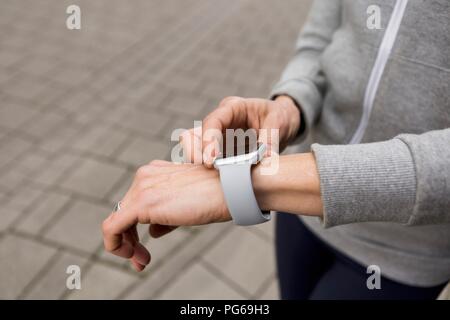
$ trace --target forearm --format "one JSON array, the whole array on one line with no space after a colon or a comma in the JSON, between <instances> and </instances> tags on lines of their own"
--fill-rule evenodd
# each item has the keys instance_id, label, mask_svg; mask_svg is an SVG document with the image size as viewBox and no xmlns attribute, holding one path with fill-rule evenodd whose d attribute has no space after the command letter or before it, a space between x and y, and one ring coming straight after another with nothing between
<instances>
[{"instance_id":1,"label":"forearm","mask_svg":"<svg viewBox=\"0 0 450 320\"><path fill-rule=\"evenodd\" d=\"M322 215L322 204L320 192L320 183L315 160L312 153L305 153L301 154L289 155L279 157L279 167L277 173L272 175L266 175L262 174L264 166L271 159L265 159L262 164L256 167L252 172L252 177L254 188L258 203L263 210L270 210L286 212L298 214L320 216Z\"/></svg>"}]
</instances>

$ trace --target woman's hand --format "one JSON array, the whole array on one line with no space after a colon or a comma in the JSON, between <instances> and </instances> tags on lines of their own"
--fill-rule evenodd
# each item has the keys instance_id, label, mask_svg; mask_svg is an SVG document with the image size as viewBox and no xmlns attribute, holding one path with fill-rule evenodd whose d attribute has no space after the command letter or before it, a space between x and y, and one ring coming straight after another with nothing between
<instances>
[{"instance_id":1,"label":"woman's hand","mask_svg":"<svg viewBox=\"0 0 450 320\"><path fill-rule=\"evenodd\" d=\"M175 164L164 161L153 161L148 165L140 167L130 188L121 202L121 210L110 215L103 223L103 231L104 243L106 250L121 257L130 259L133 265L137 271L142 271L150 261L150 255L147 249L140 243L136 229L137 223L144 224L150 224L149 231L153 237L159 237L173 230L178 226L184 226L199 225L230 220L230 215L226 206L220 184L219 176L217 170L210 170L202 166L191 164Z\"/></svg>"},{"instance_id":2,"label":"woman's hand","mask_svg":"<svg viewBox=\"0 0 450 320\"><path fill-rule=\"evenodd\" d=\"M272 150L278 150L281 152L296 135L299 129L300 123L300 111L291 98L287 96L279 96L274 101L265 99L232 97L225 98L214 111L203 120L201 133L194 129L190 129L183 134L181 139L186 161L192 163L204 163L207 167L211 167L214 159L218 155L217 147L209 147L210 144L220 145L226 129L256 129L258 136L258 140L266 144L269 156ZM279 129L279 141L272 141L269 134L260 134L261 129Z\"/></svg>"},{"instance_id":3,"label":"woman's hand","mask_svg":"<svg viewBox=\"0 0 450 320\"><path fill-rule=\"evenodd\" d=\"M104 243L106 250L121 257L129 259L137 271L142 271L150 261L150 255L147 249L140 243L136 229L137 224L150 224L149 231L152 237L159 237L173 230L178 226L191 226L231 220L222 191L217 170L211 170L202 165L188 164L175 164L164 161L153 161L152 163L139 169L130 188L121 202L121 210L113 213L103 222L103 231ZM279 157L280 164L278 172L273 175L263 175L261 166L257 166L252 171L252 180L256 198L261 209L288 212L306 215L321 216L323 211L320 193L320 185L314 156L310 153L306 153ZM263 163L271 160L264 158Z\"/></svg>"}]
</instances>

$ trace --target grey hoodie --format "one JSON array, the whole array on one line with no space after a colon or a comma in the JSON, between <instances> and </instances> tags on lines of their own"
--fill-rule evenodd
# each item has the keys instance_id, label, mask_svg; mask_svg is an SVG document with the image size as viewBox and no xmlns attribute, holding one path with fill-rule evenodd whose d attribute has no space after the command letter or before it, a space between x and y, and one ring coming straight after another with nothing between
<instances>
[{"instance_id":1,"label":"grey hoodie","mask_svg":"<svg viewBox=\"0 0 450 320\"><path fill-rule=\"evenodd\" d=\"M443 283L450 278L450 0L426 0L316 0L296 46L296 53L273 90L272 95L288 94L296 100L301 109L303 126L299 139L315 142L312 147L318 166L325 215L322 220L303 218L308 226L322 239L364 265L374 264L380 266L382 275L405 284L428 287ZM375 13L380 8L381 29L369 28L367 23Z\"/></svg>"}]
</instances>

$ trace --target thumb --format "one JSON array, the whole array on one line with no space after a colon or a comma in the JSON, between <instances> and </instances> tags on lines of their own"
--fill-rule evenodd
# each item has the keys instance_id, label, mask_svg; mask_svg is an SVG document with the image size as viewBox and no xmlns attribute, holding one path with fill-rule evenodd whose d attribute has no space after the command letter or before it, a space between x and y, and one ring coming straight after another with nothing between
<instances>
[{"instance_id":1,"label":"thumb","mask_svg":"<svg viewBox=\"0 0 450 320\"><path fill-rule=\"evenodd\" d=\"M220 155L223 138L222 128L224 127L218 119L208 119L203 122L202 143L202 152L203 162L206 167L211 168L213 164L215 158Z\"/></svg>"},{"instance_id":2,"label":"thumb","mask_svg":"<svg viewBox=\"0 0 450 320\"><path fill-rule=\"evenodd\" d=\"M233 112L232 108L223 106L216 109L205 118L202 125L202 142L203 160L205 165L210 168L213 164L214 159L219 155L222 149L221 147L223 143L223 134L226 129L232 127L233 121Z\"/></svg>"}]
</instances>

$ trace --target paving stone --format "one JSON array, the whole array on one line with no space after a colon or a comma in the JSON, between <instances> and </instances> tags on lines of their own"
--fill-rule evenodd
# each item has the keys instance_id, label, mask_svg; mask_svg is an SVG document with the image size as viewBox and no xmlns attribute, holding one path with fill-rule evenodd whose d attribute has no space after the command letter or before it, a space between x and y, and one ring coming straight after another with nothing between
<instances>
[{"instance_id":1,"label":"paving stone","mask_svg":"<svg viewBox=\"0 0 450 320\"><path fill-rule=\"evenodd\" d=\"M61 65L56 67L55 70L52 70L51 75L52 80L57 82L66 86L75 86L88 79L90 72L88 69L74 66L68 66L64 63Z\"/></svg>"},{"instance_id":2,"label":"paving stone","mask_svg":"<svg viewBox=\"0 0 450 320\"><path fill-rule=\"evenodd\" d=\"M153 263L154 269L151 264L143 273L146 278L135 284L132 291L128 292L124 297L126 299L151 299L177 276L185 271L185 266L188 262L199 258L207 248L230 230L231 224L219 223L206 226L200 227L201 231L196 233L194 237L191 237L189 241L174 254L166 257L161 264L155 259Z\"/></svg>"},{"instance_id":3,"label":"paving stone","mask_svg":"<svg viewBox=\"0 0 450 320\"><path fill-rule=\"evenodd\" d=\"M0 53L0 65L3 67L9 67L14 64L18 62L21 58L21 56L18 56L15 51L7 50L2 50Z\"/></svg>"},{"instance_id":4,"label":"paving stone","mask_svg":"<svg viewBox=\"0 0 450 320\"><path fill-rule=\"evenodd\" d=\"M88 151L88 152L93 150L94 149L93 145L106 133L108 127L103 124L100 124L100 125L88 128L78 137L71 147L76 150L84 151L84 152Z\"/></svg>"},{"instance_id":5,"label":"paving stone","mask_svg":"<svg viewBox=\"0 0 450 320\"><path fill-rule=\"evenodd\" d=\"M158 113L140 112L135 109L137 108L131 108L121 107L118 112L111 121L115 123L116 126L122 127L128 129L132 131L141 133L146 136L157 136L168 122L170 117Z\"/></svg>"},{"instance_id":6,"label":"paving stone","mask_svg":"<svg viewBox=\"0 0 450 320\"><path fill-rule=\"evenodd\" d=\"M60 101L56 102L58 109L59 109L70 114L74 114L80 112L89 101L95 99L94 95L88 90L84 90L80 91L71 92L67 95Z\"/></svg>"},{"instance_id":7,"label":"paving stone","mask_svg":"<svg viewBox=\"0 0 450 320\"><path fill-rule=\"evenodd\" d=\"M247 229L255 232L255 233L263 236L270 240L274 240L275 228L275 217L273 216L271 221L267 223L260 224L253 226L252 226Z\"/></svg>"},{"instance_id":8,"label":"paving stone","mask_svg":"<svg viewBox=\"0 0 450 320\"><path fill-rule=\"evenodd\" d=\"M136 107L142 112L154 112L159 109L164 108L165 103L169 100L173 90L169 88L165 85L156 84L151 88L153 89L140 99L136 99Z\"/></svg>"},{"instance_id":9,"label":"paving stone","mask_svg":"<svg viewBox=\"0 0 450 320\"><path fill-rule=\"evenodd\" d=\"M204 259L226 275L231 280L248 292L253 295L269 277L275 273L274 252L272 243L260 238L249 231L242 228L236 227L222 239L206 252ZM235 243L239 243L238 247Z\"/></svg>"},{"instance_id":10,"label":"paving stone","mask_svg":"<svg viewBox=\"0 0 450 320\"><path fill-rule=\"evenodd\" d=\"M182 228L179 228L160 238L156 239L150 237L145 244L147 248L150 252L153 260L155 264L163 261L169 255L175 250L177 250L184 242L188 240L191 235L190 232Z\"/></svg>"},{"instance_id":11,"label":"paving stone","mask_svg":"<svg viewBox=\"0 0 450 320\"><path fill-rule=\"evenodd\" d=\"M125 172L125 169L108 163L92 159L84 159L81 164L70 173L68 175L61 184L61 186L69 190L92 197L104 198L108 192L121 178Z\"/></svg>"},{"instance_id":12,"label":"paving stone","mask_svg":"<svg viewBox=\"0 0 450 320\"><path fill-rule=\"evenodd\" d=\"M268 85L264 87L246 86L239 86L238 88L237 95L243 97L247 98L264 97L268 97L270 90L271 86Z\"/></svg>"},{"instance_id":13,"label":"paving stone","mask_svg":"<svg viewBox=\"0 0 450 320\"><path fill-rule=\"evenodd\" d=\"M81 290L73 290L68 297L68 299L115 299L128 287L138 278L125 272L122 270L100 264L94 264L87 272L82 279L82 286Z\"/></svg>"},{"instance_id":14,"label":"paving stone","mask_svg":"<svg viewBox=\"0 0 450 320\"><path fill-rule=\"evenodd\" d=\"M7 192L11 192L19 188L19 186L23 184L26 178L24 175L16 171L9 170L0 174L0 190Z\"/></svg>"},{"instance_id":15,"label":"paving stone","mask_svg":"<svg viewBox=\"0 0 450 320\"><path fill-rule=\"evenodd\" d=\"M5 128L0 127L0 142L2 141L3 137L5 137L7 133L9 130Z\"/></svg>"},{"instance_id":16,"label":"paving stone","mask_svg":"<svg viewBox=\"0 0 450 320\"><path fill-rule=\"evenodd\" d=\"M259 298L259 299L264 300L278 300L280 299L279 294L278 282L277 279L275 279L271 281L269 286L263 293Z\"/></svg>"},{"instance_id":17,"label":"paving stone","mask_svg":"<svg viewBox=\"0 0 450 320\"><path fill-rule=\"evenodd\" d=\"M3 68L1 68L0 71L0 85L2 85L10 80L14 75L9 73ZM0 94L2 94L1 90L0 89Z\"/></svg>"},{"instance_id":18,"label":"paving stone","mask_svg":"<svg viewBox=\"0 0 450 320\"><path fill-rule=\"evenodd\" d=\"M124 101L127 106L135 107L141 103L148 108L152 100L161 101L167 94L167 88L164 93L161 88L157 91L155 87L144 81L142 81L136 85L128 86L127 90L122 89L120 93L120 97L115 93L111 92L113 88L108 88L106 96L102 94L102 98L108 102L114 103L116 99L120 101ZM144 108L136 111L138 112L145 111ZM145 71L145 67L141 69ZM122 86L123 89L123 83Z\"/></svg>"},{"instance_id":19,"label":"paving stone","mask_svg":"<svg viewBox=\"0 0 450 320\"><path fill-rule=\"evenodd\" d=\"M100 125L87 131L82 137L78 138L72 147L77 150L93 153L102 156L109 157L113 158L115 155L118 148L126 141L128 134L119 129L112 126Z\"/></svg>"},{"instance_id":20,"label":"paving stone","mask_svg":"<svg viewBox=\"0 0 450 320\"><path fill-rule=\"evenodd\" d=\"M450 300L450 282L449 282L446 287L445 287L441 293L438 298L438 300Z\"/></svg>"},{"instance_id":21,"label":"paving stone","mask_svg":"<svg viewBox=\"0 0 450 320\"><path fill-rule=\"evenodd\" d=\"M147 164L152 160L159 159L165 159L169 156L170 148L170 144L154 140L147 140L139 137L131 139L122 151L118 157L119 160L130 164L136 167Z\"/></svg>"},{"instance_id":22,"label":"paving stone","mask_svg":"<svg viewBox=\"0 0 450 320\"><path fill-rule=\"evenodd\" d=\"M201 90L199 90L204 96L213 98L216 104L209 107L213 109L218 106L218 103L223 99L229 96L234 96L238 95L239 91L238 90L238 86L232 83L228 82L219 83L216 81L205 81L202 85Z\"/></svg>"},{"instance_id":23,"label":"paving stone","mask_svg":"<svg viewBox=\"0 0 450 320\"><path fill-rule=\"evenodd\" d=\"M50 133L55 131L55 129L62 124L65 118L60 115L55 113L49 112L45 112L38 117L34 120L28 125L21 130L32 136L38 138L42 138Z\"/></svg>"},{"instance_id":24,"label":"paving stone","mask_svg":"<svg viewBox=\"0 0 450 320\"><path fill-rule=\"evenodd\" d=\"M0 168L5 165L14 160L18 156L30 148L31 144L29 141L15 136L11 137L6 137L1 141L0 148Z\"/></svg>"},{"instance_id":25,"label":"paving stone","mask_svg":"<svg viewBox=\"0 0 450 320\"><path fill-rule=\"evenodd\" d=\"M127 87L121 82L117 82L116 77L112 74L108 74L107 76L99 78L95 83L95 87L97 87L98 94L101 101L108 104L108 105L112 105L117 106L118 102L126 101L124 97L127 97L128 92Z\"/></svg>"},{"instance_id":26,"label":"paving stone","mask_svg":"<svg viewBox=\"0 0 450 320\"><path fill-rule=\"evenodd\" d=\"M30 74L36 76L41 76L49 73L53 69L55 68L58 63L58 61L54 59L50 59L45 56L37 55L32 55L27 58L18 68L22 72L26 74Z\"/></svg>"},{"instance_id":27,"label":"paving stone","mask_svg":"<svg viewBox=\"0 0 450 320\"><path fill-rule=\"evenodd\" d=\"M16 77L9 82L3 87L3 91L9 95L15 97L32 101L34 99L38 100L39 96L42 95L49 83L50 82L40 77L32 77L29 75L21 75Z\"/></svg>"},{"instance_id":28,"label":"paving stone","mask_svg":"<svg viewBox=\"0 0 450 320\"><path fill-rule=\"evenodd\" d=\"M190 116L196 117L201 115L205 107L207 106L208 102L206 99L202 99L197 97L182 94L176 96L172 99L168 103L165 107L166 109L171 111L177 114L184 114ZM198 120L201 120L200 116Z\"/></svg>"},{"instance_id":29,"label":"paving stone","mask_svg":"<svg viewBox=\"0 0 450 320\"><path fill-rule=\"evenodd\" d=\"M6 193L2 191L0 191L0 201L4 201L2 200L6 199Z\"/></svg>"},{"instance_id":30,"label":"paving stone","mask_svg":"<svg viewBox=\"0 0 450 320\"><path fill-rule=\"evenodd\" d=\"M24 124L27 121L33 117L37 114L35 110L26 107L18 103L13 102L9 100L7 100L0 105L0 125L6 128L17 128Z\"/></svg>"},{"instance_id":31,"label":"paving stone","mask_svg":"<svg viewBox=\"0 0 450 320\"><path fill-rule=\"evenodd\" d=\"M93 147L92 152L100 155L107 156L112 158L116 158L117 151L125 142L127 138L127 134L125 132L115 129L111 128L105 135L101 136L100 140L96 141Z\"/></svg>"},{"instance_id":32,"label":"paving stone","mask_svg":"<svg viewBox=\"0 0 450 320\"><path fill-rule=\"evenodd\" d=\"M42 195L42 191L38 189L33 188L25 186L19 190L12 195L6 197L6 201L0 208L0 231L6 230L13 222L21 216L22 216L26 208L30 207L32 204L37 202Z\"/></svg>"},{"instance_id":33,"label":"paving stone","mask_svg":"<svg viewBox=\"0 0 450 320\"><path fill-rule=\"evenodd\" d=\"M245 297L242 296L227 284L213 274L199 263L196 263L186 270L167 287L157 298L160 299L174 299L197 300L238 299L242 299Z\"/></svg>"},{"instance_id":34,"label":"paving stone","mask_svg":"<svg viewBox=\"0 0 450 320\"><path fill-rule=\"evenodd\" d=\"M57 83L51 82L43 93L35 100L28 102L29 105L35 108L41 112L46 113L50 112L62 116L68 116L65 112L61 110L56 108L55 102L60 98L62 94L69 89Z\"/></svg>"},{"instance_id":35,"label":"paving stone","mask_svg":"<svg viewBox=\"0 0 450 320\"><path fill-rule=\"evenodd\" d=\"M22 211L40 199L44 191L41 189L34 186L28 185L24 185L14 193L9 196L9 200L7 206L11 209Z\"/></svg>"},{"instance_id":36,"label":"paving stone","mask_svg":"<svg viewBox=\"0 0 450 320\"><path fill-rule=\"evenodd\" d=\"M19 171L27 176L30 176L35 174L41 169L48 163L48 158L42 154L41 154L37 152L31 152L33 153L28 153L20 159L15 167L15 170L19 170Z\"/></svg>"},{"instance_id":37,"label":"paving stone","mask_svg":"<svg viewBox=\"0 0 450 320\"><path fill-rule=\"evenodd\" d=\"M46 167L39 173L33 177L33 180L41 184L48 185L54 185L58 180L62 178L64 174L78 162L80 161L80 158L77 156L69 154L59 154L53 161L48 163Z\"/></svg>"},{"instance_id":38,"label":"paving stone","mask_svg":"<svg viewBox=\"0 0 450 320\"><path fill-rule=\"evenodd\" d=\"M200 84L198 77L197 77L190 75L184 75L178 71L177 72L178 74L174 77L170 77L170 81L166 82L169 87L181 92L193 93L198 92L198 88Z\"/></svg>"},{"instance_id":39,"label":"paving stone","mask_svg":"<svg viewBox=\"0 0 450 320\"><path fill-rule=\"evenodd\" d=\"M51 193L47 192L44 197L43 197L37 201L35 206L29 210L20 222L17 227L19 230L34 234L38 234L51 220L55 218L58 212L69 202L70 198L69 196L53 192Z\"/></svg>"},{"instance_id":40,"label":"paving stone","mask_svg":"<svg viewBox=\"0 0 450 320\"><path fill-rule=\"evenodd\" d=\"M115 190L109 195L108 196L108 200L113 204L114 204L118 201L123 198L126 193L131 185L133 180L135 176L135 171L128 171L122 179L120 184L118 188Z\"/></svg>"},{"instance_id":41,"label":"paving stone","mask_svg":"<svg viewBox=\"0 0 450 320\"><path fill-rule=\"evenodd\" d=\"M101 225L103 221L110 213L111 209L104 206L89 203L78 199L74 204L46 231L45 238L47 238L63 245L81 250L88 253L91 253L102 244L102 236Z\"/></svg>"},{"instance_id":42,"label":"paving stone","mask_svg":"<svg viewBox=\"0 0 450 320\"><path fill-rule=\"evenodd\" d=\"M99 122L105 120L106 117L110 117L114 113L108 105L99 101L89 101L80 112L73 114L74 120L77 124L81 125L84 127L88 127L93 126Z\"/></svg>"},{"instance_id":43,"label":"paving stone","mask_svg":"<svg viewBox=\"0 0 450 320\"><path fill-rule=\"evenodd\" d=\"M178 142L178 137L180 136L176 136L176 135L180 128L185 130L188 129L193 128L196 120L200 120L193 117L184 116L182 117L174 117L170 123L166 126L163 131L162 136L165 140L166 141L171 141L172 139L172 135L174 135L174 140L176 140L171 142L177 144Z\"/></svg>"},{"instance_id":44,"label":"paving stone","mask_svg":"<svg viewBox=\"0 0 450 320\"><path fill-rule=\"evenodd\" d=\"M48 261L55 254L56 250L43 245L35 241L12 235L8 235L1 239L2 243L0 247L0 281L1 285L0 294L0 299L12 299L17 298L22 291L38 274Z\"/></svg>"},{"instance_id":45,"label":"paving stone","mask_svg":"<svg viewBox=\"0 0 450 320\"><path fill-rule=\"evenodd\" d=\"M82 129L74 124L69 122L65 122L62 126L55 131L52 135L48 136L44 139L43 139L38 147L47 152L52 153L56 155L60 155L67 146L72 144L75 138L79 134Z\"/></svg>"},{"instance_id":46,"label":"paving stone","mask_svg":"<svg viewBox=\"0 0 450 320\"><path fill-rule=\"evenodd\" d=\"M60 299L63 295L68 294L74 289L68 289L66 282L70 274L67 273L68 267L74 265L80 267L81 275L81 284L83 289L84 273L83 271L84 267L88 261L85 257L81 257L67 252L64 252L57 257L45 272L31 288L25 294L23 298L25 299L52 300Z\"/></svg>"}]
</instances>

